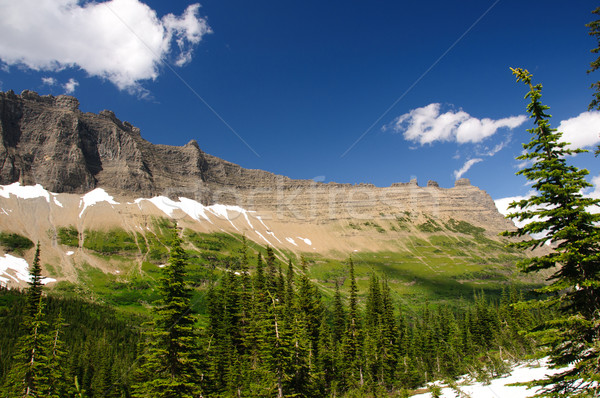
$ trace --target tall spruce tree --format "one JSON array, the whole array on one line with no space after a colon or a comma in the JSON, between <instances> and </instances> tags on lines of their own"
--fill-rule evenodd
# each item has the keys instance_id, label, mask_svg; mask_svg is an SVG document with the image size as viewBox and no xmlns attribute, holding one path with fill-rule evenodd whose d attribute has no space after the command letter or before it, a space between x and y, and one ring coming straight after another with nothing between
<instances>
[{"instance_id":1,"label":"tall spruce tree","mask_svg":"<svg viewBox=\"0 0 600 398\"><path fill-rule=\"evenodd\" d=\"M59 353L52 348L61 344L58 334L55 342L49 333L48 325L45 319L43 289L40 261L40 246L38 241L32 266L30 270L30 277L29 286L26 293L26 312L23 319L22 328L23 333L17 343L17 353L15 357L14 364L9 373L6 380L6 391L9 396L21 397L56 396L54 393L56 388L63 387L62 380L53 380L57 375L54 369L59 359Z\"/></svg>"},{"instance_id":2,"label":"tall spruce tree","mask_svg":"<svg viewBox=\"0 0 600 398\"><path fill-rule=\"evenodd\" d=\"M596 396L600 394L600 284L600 214L592 214L589 209L598 205L600 201L582 196L582 190L591 185L584 179L588 172L567 164L567 156L585 151L567 149L567 143L560 141L562 134L551 128L549 122L550 116L546 112L549 108L540 102L542 85L532 85L532 74L519 68L511 71L530 89L525 97L530 99L527 109L536 127L528 130L532 136L530 141L523 146L527 152L517 159L529 161L533 164L517 172L532 182L536 193L529 198L514 202L509 207L515 210L506 217L529 223L515 231L505 232L505 236L528 238L510 244L521 249L534 249L547 243L552 244L552 250L548 254L528 258L519 262L524 272L533 272L547 269L553 272L549 279L550 284L539 290L549 296L542 303L558 310L560 316L545 327L544 336L549 343L551 363L557 367L571 365L572 367L538 382L543 388L539 396L567 396L571 397Z\"/></svg>"},{"instance_id":3,"label":"tall spruce tree","mask_svg":"<svg viewBox=\"0 0 600 398\"><path fill-rule=\"evenodd\" d=\"M134 387L134 395L138 397L161 397L168 398L199 397L200 391L196 355L196 334L194 330L194 319L190 305L190 291L186 281L186 270L187 258L185 252L181 246L181 240L176 233L170 248L170 256L167 264L163 269L163 275L160 281L159 290L161 298L154 309L155 317L151 327L145 332L146 342L146 347L138 373L138 382Z\"/></svg>"}]
</instances>

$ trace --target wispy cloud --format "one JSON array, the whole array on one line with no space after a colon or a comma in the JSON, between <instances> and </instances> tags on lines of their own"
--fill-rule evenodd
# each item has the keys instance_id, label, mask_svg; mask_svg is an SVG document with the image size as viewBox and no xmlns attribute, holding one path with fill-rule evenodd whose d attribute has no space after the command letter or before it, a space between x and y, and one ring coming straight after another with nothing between
<instances>
[{"instance_id":1,"label":"wispy cloud","mask_svg":"<svg viewBox=\"0 0 600 398\"><path fill-rule=\"evenodd\" d=\"M155 10L138 0L113 0L105 2L81 2L77 0L21 0L3 2L2 15L0 19L0 59L7 65L20 65L34 70L57 71L70 67L81 68L90 75L108 79L119 88L135 92L140 89L140 81L158 78L160 65L164 58L170 58L175 65L182 66L190 61L194 46L200 42L203 36L211 31L205 19L199 17L199 4L190 4L181 16L169 14L159 19Z\"/></svg>"},{"instance_id":2,"label":"wispy cloud","mask_svg":"<svg viewBox=\"0 0 600 398\"><path fill-rule=\"evenodd\" d=\"M600 143L600 111L587 111L589 112L584 112L577 116L560 122L557 130L564 133L561 138L561 141L570 143L570 148L589 148Z\"/></svg>"},{"instance_id":3,"label":"wispy cloud","mask_svg":"<svg viewBox=\"0 0 600 398\"><path fill-rule=\"evenodd\" d=\"M459 179L460 178L475 164L483 161L483 159L479 158L475 158L473 159L467 160L459 170L454 170L454 175L455 179Z\"/></svg>"},{"instance_id":4,"label":"wispy cloud","mask_svg":"<svg viewBox=\"0 0 600 398\"><path fill-rule=\"evenodd\" d=\"M487 118L479 119L471 116L463 110L440 113L441 104L433 103L423 107L414 109L396 118L391 124L385 127L402 134L406 140L416 142L422 145L431 144L437 141L456 142L461 144L466 143L478 143L493 135L501 128L513 129L524 123L527 119L524 115L508 117L496 120Z\"/></svg>"}]
</instances>

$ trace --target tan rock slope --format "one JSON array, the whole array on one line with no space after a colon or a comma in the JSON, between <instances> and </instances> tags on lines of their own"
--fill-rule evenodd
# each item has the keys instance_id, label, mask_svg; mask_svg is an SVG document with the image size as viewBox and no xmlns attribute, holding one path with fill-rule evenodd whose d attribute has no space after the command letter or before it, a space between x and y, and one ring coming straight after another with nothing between
<instances>
[{"instance_id":1,"label":"tan rock slope","mask_svg":"<svg viewBox=\"0 0 600 398\"><path fill-rule=\"evenodd\" d=\"M392 250L402 244L404 237L426 233L416 227L432 220L443 224L451 219L464 221L486 230L486 235L495 239L497 233L513 226L497 210L490 196L464 179L458 180L453 188L441 188L433 180L421 188L415 180L386 187L376 187L370 184L319 183L309 180L295 180L260 170L249 170L202 152L195 140L182 147L151 144L143 139L138 128L120 120L109 110L97 114L80 112L77 98L66 96L41 96L29 90L17 95L10 91L0 94L0 185L5 187L0 192L0 231L16 232L41 241L47 254L67 271L74 263L83 261L100 266L98 259L80 250L73 254L57 243L55 234L58 227L74 226L80 231L118 227L132 232L147 231L151 217L175 217L181 226L203 232L222 231L243 234L258 243L298 252L336 253L342 255L358 250ZM105 198L87 206L84 194L98 188L104 189L93 191ZM405 230L396 228L399 218L413 225ZM22 189L28 186L34 190L27 194Z\"/></svg>"},{"instance_id":2,"label":"tan rock slope","mask_svg":"<svg viewBox=\"0 0 600 398\"><path fill-rule=\"evenodd\" d=\"M294 180L264 171L246 169L203 152L194 140L182 147L151 144L142 138L139 129L117 119L112 111L103 111L98 114L80 112L77 98L66 96L41 96L29 90L17 95L9 91L0 95L0 186L18 182L24 185L40 184L51 192L62 193L84 193L100 186L112 194L131 198L163 195L171 198L186 197L208 205L215 203L237 205L249 210L266 211L283 220L292 218L317 224L329 220L372 218L407 211L469 220L495 232L511 225L498 212L488 194L473 186L465 179L458 180L454 188L444 190L431 180L426 187L418 187L416 180L381 188L368 184L355 185L330 183L326 184L305 180Z\"/></svg>"}]
</instances>

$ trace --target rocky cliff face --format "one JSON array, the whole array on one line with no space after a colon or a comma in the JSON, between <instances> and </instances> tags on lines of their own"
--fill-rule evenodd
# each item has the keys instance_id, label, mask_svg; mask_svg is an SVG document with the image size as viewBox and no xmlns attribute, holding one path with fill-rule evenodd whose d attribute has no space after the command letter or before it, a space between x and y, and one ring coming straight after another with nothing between
<instances>
[{"instance_id":1,"label":"rocky cliff face","mask_svg":"<svg viewBox=\"0 0 600 398\"><path fill-rule=\"evenodd\" d=\"M139 129L118 119L111 111L103 111L98 114L84 113L78 109L79 101L71 96L41 96L29 90L17 95L9 91L0 95L0 186L19 181L26 185L39 183L50 191L60 193L84 193L100 186L113 194L128 197L149 197L161 195L173 198L181 196L197 200L207 205L217 203L237 205L247 209L265 211L277 218L314 222L349 219L370 219L383 216L390 217L402 213L421 213L443 218L464 219L483 226L492 231L499 231L511 226L497 211L491 198L484 191L472 186L466 179L458 180L454 188L442 189L433 181L429 181L426 187L419 187L415 180L408 183L398 183L386 188L379 188L369 184L354 185L330 183L326 184L305 180L294 180L263 171L246 169L203 152L194 140L182 147L151 144L141 137Z\"/></svg>"}]
</instances>

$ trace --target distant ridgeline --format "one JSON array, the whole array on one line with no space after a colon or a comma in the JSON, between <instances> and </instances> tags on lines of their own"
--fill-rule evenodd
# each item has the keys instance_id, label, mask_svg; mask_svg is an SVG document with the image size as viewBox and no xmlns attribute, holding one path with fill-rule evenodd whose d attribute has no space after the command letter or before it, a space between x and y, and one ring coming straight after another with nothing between
<instances>
[{"instance_id":1,"label":"distant ridgeline","mask_svg":"<svg viewBox=\"0 0 600 398\"><path fill-rule=\"evenodd\" d=\"M433 214L437 216L467 219L498 231L511 226L497 211L491 198L484 191L472 186L467 179L459 179L453 189L442 189L432 180L424 187L418 187L416 180L381 188L368 184L317 183L311 180L295 180L260 170L249 170L203 152L194 139L182 147L152 144L142 138L139 129L118 119L113 112L105 110L97 114L80 112L77 98L66 96L42 96L27 90L18 95L10 91L0 94L0 186L20 182L24 185L40 184L49 191L57 193L84 193L100 186L112 194L128 197L152 197L162 195L171 198L184 197L196 200L206 205L217 204L236 205L248 210L261 210L275 212L281 217L310 221L378 217L382 214L396 214L406 211Z\"/></svg>"}]
</instances>

